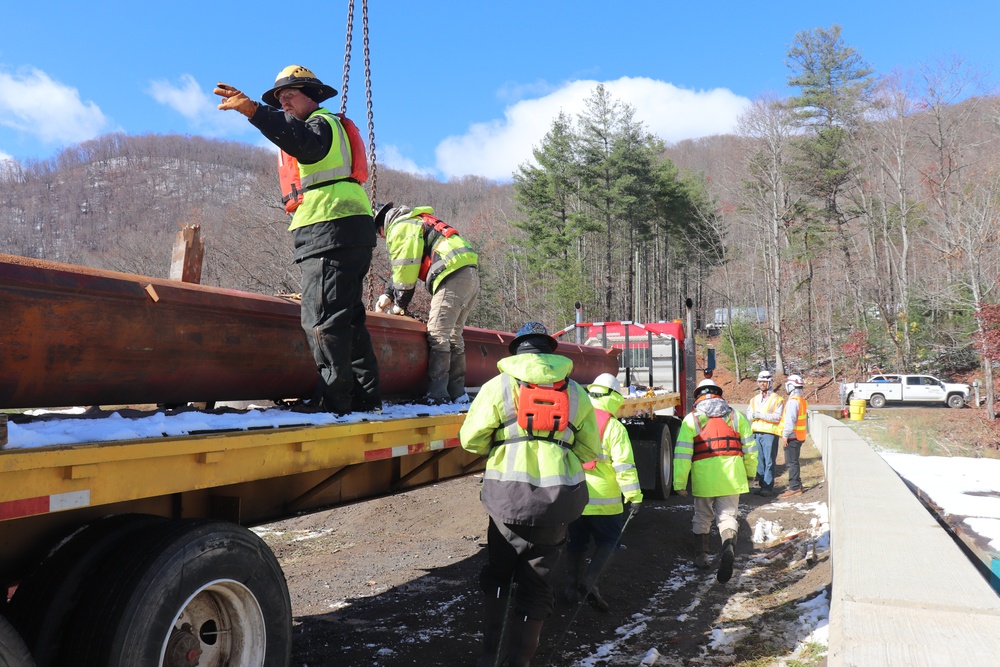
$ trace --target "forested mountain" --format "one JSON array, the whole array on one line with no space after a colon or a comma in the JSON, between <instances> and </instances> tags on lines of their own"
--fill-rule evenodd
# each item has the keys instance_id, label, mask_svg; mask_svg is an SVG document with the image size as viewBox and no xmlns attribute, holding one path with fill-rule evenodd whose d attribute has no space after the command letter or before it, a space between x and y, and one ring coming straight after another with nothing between
<instances>
[{"instance_id":1,"label":"forested mountain","mask_svg":"<svg viewBox=\"0 0 1000 667\"><path fill-rule=\"evenodd\" d=\"M830 376L858 375L876 367L902 372L922 368L939 372L981 365L990 391L994 352L982 357L976 342L993 328L981 309L998 301L1000 218L1000 102L958 58L902 74L877 75L842 39L838 27L801 32L788 50L790 97L762 96L744 112L736 133L666 145L635 120L635 111L598 86L580 117L556 117L547 135L506 184L470 177L446 183L378 167L376 199L414 206L431 205L480 251L483 292L471 324L511 331L528 318L559 328L573 322L573 301L584 303L586 319L652 321L682 317L685 297L694 299L702 325L715 308L766 308L766 323L737 322L726 328L723 340L745 376L764 366L783 374L824 366ZM259 147L192 137L108 135L63 151L50 161L0 166L0 231L4 252L149 275L166 275L174 236L182 224L200 224L206 241L204 283L264 293L298 292L286 217L279 203L274 154ZM368 290L371 300L380 293L389 271L384 249L378 248ZM413 311L425 312L428 296L420 289Z\"/></svg>"}]
</instances>

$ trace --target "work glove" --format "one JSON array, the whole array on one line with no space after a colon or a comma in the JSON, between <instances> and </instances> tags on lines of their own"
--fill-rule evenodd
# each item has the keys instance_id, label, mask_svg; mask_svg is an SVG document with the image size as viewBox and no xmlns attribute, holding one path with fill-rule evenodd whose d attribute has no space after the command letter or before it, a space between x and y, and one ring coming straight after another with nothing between
<instances>
[{"instance_id":1,"label":"work glove","mask_svg":"<svg viewBox=\"0 0 1000 667\"><path fill-rule=\"evenodd\" d=\"M381 294L375 304L375 310L378 312L389 313L393 302L392 298L386 294Z\"/></svg>"},{"instance_id":2,"label":"work glove","mask_svg":"<svg viewBox=\"0 0 1000 667\"><path fill-rule=\"evenodd\" d=\"M685 489L681 489L676 491L677 494L682 497L687 497L689 492Z\"/></svg>"},{"instance_id":3,"label":"work glove","mask_svg":"<svg viewBox=\"0 0 1000 667\"><path fill-rule=\"evenodd\" d=\"M239 90L229 85L219 82L213 93L225 99L218 105L218 109L223 110L233 109L239 112L248 118L253 116L257 108L258 104L252 100Z\"/></svg>"},{"instance_id":4,"label":"work glove","mask_svg":"<svg viewBox=\"0 0 1000 667\"><path fill-rule=\"evenodd\" d=\"M390 313L396 315L406 315L405 309L401 308L397 305L393 304L391 308Z\"/></svg>"},{"instance_id":5,"label":"work glove","mask_svg":"<svg viewBox=\"0 0 1000 667\"><path fill-rule=\"evenodd\" d=\"M752 421L758 419L758 413L755 411L748 411L747 415L748 419Z\"/></svg>"},{"instance_id":6,"label":"work glove","mask_svg":"<svg viewBox=\"0 0 1000 667\"><path fill-rule=\"evenodd\" d=\"M630 515L634 517L634 516L638 514L642 506L642 501L632 501L630 504Z\"/></svg>"}]
</instances>

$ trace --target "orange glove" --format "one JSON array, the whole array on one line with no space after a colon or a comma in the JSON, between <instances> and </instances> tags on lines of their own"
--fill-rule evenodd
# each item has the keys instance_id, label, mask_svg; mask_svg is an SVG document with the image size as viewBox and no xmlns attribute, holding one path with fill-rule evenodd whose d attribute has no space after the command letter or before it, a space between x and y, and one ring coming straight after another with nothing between
<instances>
[{"instance_id":1,"label":"orange glove","mask_svg":"<svg viewBox=\"0 0 1000 667\"><path fill-rule=\"evenodd\" d=\"M252 117L256 111L258 104L249 98L241 91L229 85L219 82L213 93L225 99L218 105L218 109L223 110L227 110L232 109L236 110L248 118Z\"/></svg>"}]
</instances>

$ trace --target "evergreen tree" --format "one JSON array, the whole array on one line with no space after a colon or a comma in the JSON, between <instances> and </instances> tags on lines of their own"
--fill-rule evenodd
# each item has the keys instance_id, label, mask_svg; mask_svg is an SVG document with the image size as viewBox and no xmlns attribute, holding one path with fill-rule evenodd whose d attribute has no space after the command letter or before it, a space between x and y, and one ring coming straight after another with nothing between
<instances>
[{"instance_id":1,"label":"evergreen tree","mask_svg":"<svg viewBox=\"0 0 1000 667\"><path fill-rule=\"evenodd\" d=\"M819 28L798 33L787 53L787 63L792 72L788 78L789 85L800 89L800 95L789 99L788 104L800 124L807 132L792 142L795 150L789 174L806 195L797 208L797 224L790 229L789 241L801 260L807 265L807 288L810 292L814 261L829 243L831 233L844 258L844 268L851 267L854 261L846 228L849 216L841 206L841 196L854 174L855 166L850 155L851 135L860 117L870 104L874 85L872 69L854 49L844 44L839 24L827 29ZM812 308L809 308L809 339L813 340ZM861 308L860 294L855 294L854 302Z\"/></svg>"}]
</instances>

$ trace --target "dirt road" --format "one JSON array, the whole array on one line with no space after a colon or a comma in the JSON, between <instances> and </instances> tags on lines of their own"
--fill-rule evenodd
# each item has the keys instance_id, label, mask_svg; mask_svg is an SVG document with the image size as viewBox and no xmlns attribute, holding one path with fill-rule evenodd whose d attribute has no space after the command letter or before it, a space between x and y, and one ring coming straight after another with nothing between
<instances>
[{"instance_id":1,"label":"dirt road","mask_svg":"<svg viewBox=\"0 0 1000 667\"><path fill-rule=\"evenodd\" d=\"M452 666L476 664L481 638L479 571L484 562L487 518L478 498L480 478L467 477L435 486L272 524L259 530L277 554L288 579L295 619L293 661L294 667L355 667L419 665ZM691 566L688 539L692 510L690 500L674 496L665 501L647 501L623 536L623 547L601 582L601 591L612 607L610 614L560 603L546 625L534 665L636 665L654 649L661 655L655 665L730 665L737 659L788 654L803 634L794 623L796 604L824 589L831 579L826 552L810 563L802 557L815 516L812 510L827 497L818 452L809 447L803 450L803 478L809 491L792 503L744 495L736 574L726 586ZM771 542L766 545L752 542L754 532Z\"/></svg>"}]
</instances>

